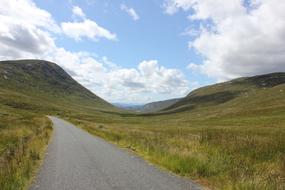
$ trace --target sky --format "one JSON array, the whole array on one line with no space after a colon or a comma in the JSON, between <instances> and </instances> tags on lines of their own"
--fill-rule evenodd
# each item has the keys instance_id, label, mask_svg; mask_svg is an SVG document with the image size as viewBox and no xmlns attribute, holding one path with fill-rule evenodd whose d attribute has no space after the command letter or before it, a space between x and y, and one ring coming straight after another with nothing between
<instances>
[{"instance_id":1,"label":"sky","mask_svg":"<svg viewBox=\"0 0 285 190\"><path fill-rule=\"evenodd\" d=\"M285 71L285 1L275 0L152 0L145 1L135 0L11 0L0 0L0 60L15 59L44 59L54 62L63 68L77 81L101 97L110 102L143 104L149 102L186 96L191 90L206 85L229 80L234 78L281 71Z\"/></svg>"}]
</instances>

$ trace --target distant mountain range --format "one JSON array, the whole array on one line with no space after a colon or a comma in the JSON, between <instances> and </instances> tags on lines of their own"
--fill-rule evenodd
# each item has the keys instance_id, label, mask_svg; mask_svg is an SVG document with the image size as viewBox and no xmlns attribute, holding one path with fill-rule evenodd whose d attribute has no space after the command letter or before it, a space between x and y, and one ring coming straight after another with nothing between
<instances>
[{"instance_id":1,"label":"distant mountain range","mask_svg":"<svg viewBox=\"0 0 285 190\"><path fill-rule=\"evenodd\" d=\"M180 100L179 98L175 99L171 99L162 101L153 102L145 104L134 104L118 103L114 103L112 104L116 106L119 108L125 109L127 110L139 112L143 113L147 113L160 111L174 104Z\"/></svg>"},{"instance_id":2,"label":"distant mountain range","mask_svg":"<svg viewBox=\"0 0 285 190\"><path fill-rule=\"evenodd\" d=\"M114 102L116 103L112 103L113 105L119 108L132 111L137 111L139 112L142 108L144 105L142 104L136 104L124 103L120 103Z\"/></svg>"},{"instance_id":3,"label":"distant mountain range","mask_svg":"<svg viewBox=\"0 0 285 190\"><path fill-rule=\"evenodd\" d=\"M151 112L155 112L163 110L172 105L176 103L181 99L179 98L175 99L172 99L161 101L154 102L148 103L141 107L140 110L142 112L147 113Z\"/></svg>"}]
</instances>

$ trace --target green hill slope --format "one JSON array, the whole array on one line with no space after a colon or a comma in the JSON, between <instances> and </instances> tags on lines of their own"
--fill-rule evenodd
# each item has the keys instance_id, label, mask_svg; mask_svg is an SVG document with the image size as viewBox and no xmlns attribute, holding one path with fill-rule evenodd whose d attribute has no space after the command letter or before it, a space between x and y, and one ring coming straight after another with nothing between
<instances>
[{"instance_id":1,"label":"green hill slope","mask_svg":"<svg viewBox=\"0 0 285 190\"><path fill-rule=\"evenodd\" d=\"M87 107L91 109L95 109L114 110L115 108L110 104L85 88L68 75L64 70L54 63L40 60L19 60L17 61L0 61L0 92L8 95L5 99L5 96L0 96L0 101L1 103L16 107L30 109L40 109L40 107L50 108L54 106L55 108L62 106L67 108L70 107ZM15 98L11 100L10 96L15 96ZM20 101L13 101L15 100L22 100Z\"/></svg>"},{"instance_id":2,"label":"green hill slope","mask_svg":"<svg viewBox=\"0 0 285 190\"><path fill-rule=\"evenodd\" d=\"M272 73L270 74L262 75L251 77L241 78L222 83L217 84L197 89L192 92L184 98L167 108L162 111L167 112L172 112L189 111L187 112L202 110L216 111L217 109L224 110L224 111L220 111L221 115L225 111L232 112L246 111L262 109L285 107L285 94L284 90L285 80L285 73Z\"/></svg>"},{"instance_id":3,"label":"green hill slope","mask_svg":"<svg viewBox=\"0 0 285 190\"><path fill-rule=\"evenodd\" d=\"M172 99L161 101L153 102L145 104L142 108L141 108L138 110L145 113L150 112L156 112L164 109L167 108L172 105L179 101L180 99L176 98L178 99Z\"/></svg>"}]
</instances>

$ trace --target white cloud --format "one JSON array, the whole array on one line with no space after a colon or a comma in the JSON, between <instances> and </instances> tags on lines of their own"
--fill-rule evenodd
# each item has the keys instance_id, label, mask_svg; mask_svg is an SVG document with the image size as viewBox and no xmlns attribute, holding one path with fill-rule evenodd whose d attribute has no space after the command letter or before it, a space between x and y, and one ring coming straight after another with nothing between
<instances>
[{"instance_id":1,"label":"white cloud","mask_svg":"<svg viewBox=\"0 0 285 190\"><path fill-rule=\"evenodd\" d=\"M0 35L0 53L2 56L6 54L10 55L12 57L18 56L19 57L23 57L30 54L35 56L40 55L47 53L51 48L55 46L53 39L52 39L48 33L41 30L33 27L29 27L22 25L15 25L11 23L5 28L9 30L9 34L6 35ZM3 24L2 22L0 25Z\"/></svg>"},{"instance_id":2,"label":"white cloud","mask_svg":"<svg viewBox=\"0 0 285 190\"><path fill-rule=\"evenodd\" d=\"M106 92L114 95L117 99L112 101L131 101L132 98L139 97L136 101L144 102L148 101L150 96L152 97L152 101L162 99L160 98L163 97L168 98L173 97L182 96L188 93L189 89L188 82L180 71L175 69L169 69L159 65L156 60L151 60L147 61L143 61L138 64L137 68L131 68L129 69L117 67L116 69L109 69L105 68L105 79L101 81L105 88ZM154 99L158 94L161 97L158 99Z\"/></svg>"},{"instance_id":3,"label":"white cloud","mask_svg":"<svg viewBox=\"0 0 285 190\"><path fill-rule=\"evenodd\" d=\"M180 71L176 69L169 69L159 65L157 60L149 60L147 61L142 61L138 66L137 73L139 73L140 82L144 84L145 88L144 90L146 91L150 91L158 93L163 93L168 94L177 93L177 91L182 94L189 90L188 87L188 82L185 78L181 71Z\"/></svg>"},{"instance_id":4,"label":"white cloud","mask_svg":"<svg viewBox=\"0 0 285 190\"><path fill-rule=\"evenodd\" d=\"M117 39L116 34L112 33L106 29L100 26L94 21L87 19L86 19L82 22L67 22L61 23L61 27L64 33L68 36L75 39L76 40L80 40L84 37L89 38L87 39L97 40L100 38L105 38L109 40L115 40Z\"/></svg>"},{"instance_id":5,"label":"white cloud","mask_svg":"<svg viewBox=\"0 0 285 190\"><path fill-rule=\"evenodd\" d=\"M188 27L180 34L186 36L190 36L195 37L199 35L201 31L201 30L199 27L198 30L195 26L192 26Z\"/></svg>"},{"instance_id":6,"label":"white cloud","mask_svg":"<svg viewBox=\"0 0 285 190\"><path fill-rule=\"evenodd\" d=\"M85 14L80 7L77 6L73 6L72 12L74 16L77 16L84 19L86 16Z\"/></svg>"},{"instance_id":7,"label":"white cloud","mask_svg":"<svg viewBox=\"0 0 285 190\"><path fill-rule=\"evenodd\" d=\"M52 18L49 12L38 8L32 1L26 0L20 0L18 1L12 0L10 1L1 1L0 12L0 58L3 59L16 58L14 57L21 58L31 56L38 57L49 52L49 51L55 47L54 41L49 32L56 33L60 32L60 29Z\"/></svg>"},{"instance_id":8,"label":"white cloud","mask_svg":"<svg viewBox=\"0 0 285 190\"><path fill-rule=\"evenodd\" d=\"M196 71L200 72L200 66L199 65L194 63L191 63L187 65L187 69L191 70L193 72L198 72Z\"/></svg>"},{"instance_id":9,"label":"white cloud","mask_svg":"<svg viewBox=\"0 0 285 190\"><path fill-rule=\"evenodd\" d=\"M94 21L87 18L85 14L80 7L76 6L74 6L72 11L74 16L78 16L84 20L80 22L65 22L61 23L61 28L64 34L76 40L80 40L83 38L85 38L97 41L100 38L104 38L110 40L117 40L117 35L100 26Z\"/></svg>"},{"instance_id":10,"label":"white cloud","mask_svg":"<svg viewBox=\"0 0 285 190\"><path fill-rule=\"evenodd\" d=\"M2 21L17 23L25 23L25 25L41 27L51 31L58 32L59 32L60 29L52 18L51 14L48 12L44 10L37 7L36 6L31 0L11 0L7 1L3 0L0 0L1 5L0 8L1 23ZM2 32L5 29L1 27Z\"/></svg>"},{"instance_id":11,"label":"white cloud","mask_svg":"<svg viewBox=\"0 0 285 190\"><path fill-rule=\"evenodd\" d=\"M246 7L243 0L168 0L165 4L166 13L173 14L180 9L185 11L189 11L189 15L190 20L199 20L208 22L201 22L202 30L195 40L189 43L192 47L205 58L203 64L199 66L202 72L218 80L225 80L237 77L260 74L279 71L285 71L285 11L285 2L276 0L255 0L249 1L249 6Z\"/></svg>"},{"instance_id":12,"label":"white cloud","mask_svg":"<svg viewBox=\"0 0 285 190\"><path fill-rule=\"evenodd\" d=\"M126 12L131 18L135 21L139 20L140 18L136 11L132 8L127 6L128 5L122 4L121 3L121 7L120 7L122 11Z\"/></svg>"},{"instance_id":13,"label":"white cloud","mask_svg":"<svg viewBox=\"0 0 285 190\"><path fill-rule=\"evenodd\" d=\"M165 12L168 14L172 14L176 13L179 9L188 10L193 6L196 0L166 0L164 4Z\"/></svg>"}]
</instances>

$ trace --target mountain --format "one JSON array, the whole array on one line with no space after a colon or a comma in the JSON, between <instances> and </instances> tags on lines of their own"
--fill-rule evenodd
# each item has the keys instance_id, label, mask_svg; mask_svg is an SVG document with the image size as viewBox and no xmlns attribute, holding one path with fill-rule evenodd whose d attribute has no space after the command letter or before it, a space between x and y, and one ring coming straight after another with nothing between
<instances>
[{"instance_id":1,"label":"mountain","mask_svg":"<svg viewBox=\"0 0 285 190\"><path fill-rule=\"evenodd\" d=\"M179 98L175 99L171 99L162 101L153 102L142 105L138 104L134 104L118 103L114 103L112 104L116 106L119 108L127 110L132 111L143 113L147 113L156 112L164 109L179 101Z\"/></svg>"},{"instance_id":2,"label":"mountain","mask_svg":"<svg viewBox=\"0 0 285 190\"><path fill-rule=\"evenodd\" d=\"M190 93L185 97L181 99L172 105L162 110L162 112L171 113L173 112L206 110L207 109L213 111L220 109L231 111L241 111L245 108L245 111L270 108L275 107L285 106L285 75L284 71L279 73L274 73L249 77L240 78L226 82L216 84L200 88L195 90Z\"/></svg>"},{"instance_id":3,"label":"mountain","mask_svg":"<svg viewBox=\"0 0 285 190\"><path fill-rule=\"evenodd\" d=\"M6 94L7 96L0 95L0 102L7 105L21 108L42 110L42 108L47 109L56 109L56 107L60 107L73 108L88 108L92 109L115 110L116 108L81 85L77 82L60 67L54 63L41 60L19 60L15 61L0 61L0 90L1 94Z\"/></svg>"},{"instance_id":4,"label":"mountain","mask_svg":"<svg viewBox=\"0 0 285 190\"><path fill-rule=\"evenodd\" d=\"M144 105L136 104L122 103L111 103L114 105L119 108L131 111L139 111L143 106Z\"/></svg>"},{"instance_id":5,"label":"mountain","mask_svg":"<svg viewBox=\"0 0 285 190\"><path fill-rule=\"evenodd\" d=\"M138 110L145 113L152 112L156 112L162 110L163 110L168 107L176 103L181 99L178 98L176 99L172 99L161 101L154 102L148 103L143 106Z\"/></svg>"}]
</instances>

